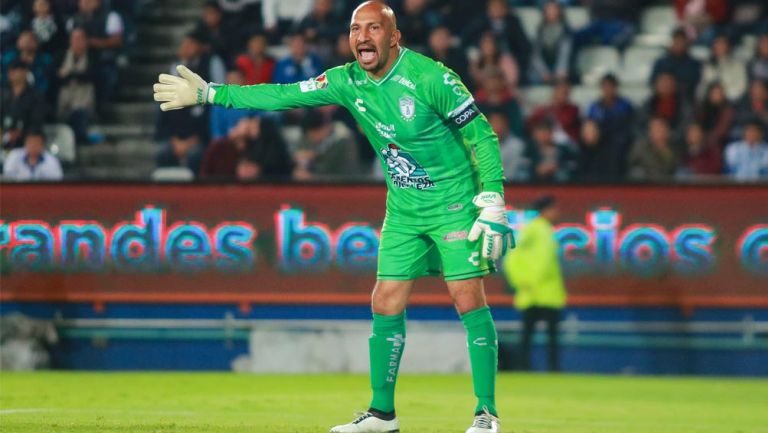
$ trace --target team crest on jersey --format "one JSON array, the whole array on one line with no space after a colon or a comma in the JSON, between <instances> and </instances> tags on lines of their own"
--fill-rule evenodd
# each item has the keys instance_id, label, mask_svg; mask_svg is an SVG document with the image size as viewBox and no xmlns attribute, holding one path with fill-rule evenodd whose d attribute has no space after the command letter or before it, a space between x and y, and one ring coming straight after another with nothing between
<instances>
[{"instance_id":1,"label":"team crest on jersey","mask_svg":"<svg viewBox=\"0 0 768 433\"><path fill-rule=\"evenodd\" d=\"M409 121L413 119L415 115L415 101L413 97L408 96L404 96L399 99L399 106L401 114L404 120Z\"/></svg>"},{"instance_id":2,"label":"team crest on jersey","mask_svg":"<svg viewBox=\"0 0 768 433\"><path fill-rule=\"evenodd\" d=\"M396 144L390 143L387 147L381 150L382 155L385 160L388 172L393 184L400 188L413 188L420 190L431 188L435 186L434 182L430 179L428 174L421 165L419 165L411 155L402 151Z\"/></svg>"}]
</instances>

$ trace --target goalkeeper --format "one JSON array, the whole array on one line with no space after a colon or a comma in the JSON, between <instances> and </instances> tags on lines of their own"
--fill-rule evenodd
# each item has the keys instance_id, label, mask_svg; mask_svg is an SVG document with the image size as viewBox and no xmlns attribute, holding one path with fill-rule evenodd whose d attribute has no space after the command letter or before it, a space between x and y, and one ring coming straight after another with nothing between
<instances>
[{"instance_id":1,"label":"goalkeeper","mask_svg":"<svg viewBox=\"0 0 768 433\"><path fill-rule=\"evenodd\" d=\"M316 78L293 84L240 86L208 83L182 65L178 67L180 77L162 74L154 88L154 97L165 111L202 103L261 110L279 110L335 104L348 108L376 150L387 177L388 195L379 249L377 279L372 295L373 331L369 341L370 379L373 396L368 410L350 423L332 428L331 432L398 432L399 422L395 415L394 390L405 341L405 307L417 277L442 274L467 333L474 391L477 400L473 423L466 433L494 433L500 431L494 393L497 364L497 334L485 297L482 277L494 271L494 262L513 246L512 232L507 223L503 193L503 175L498 140L457 75L445 66L399 45L400 36L392 9L376 0L362 3L352 14L348 38L357 61L330 69Z\"/></svg>"}]
</instances>

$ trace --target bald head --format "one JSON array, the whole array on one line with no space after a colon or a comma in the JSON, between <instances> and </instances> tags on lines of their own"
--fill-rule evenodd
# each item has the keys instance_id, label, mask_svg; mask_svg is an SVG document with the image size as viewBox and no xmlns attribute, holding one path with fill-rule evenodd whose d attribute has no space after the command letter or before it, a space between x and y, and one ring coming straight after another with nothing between
<instances>
[{"instance_id":1,"label":"bald head","mask_svg":"<svg viewBox=\"0 0 768 433\"><path fill-rule=\"evenodd\" d=\"M384 75L394 62L400 51L399 47L400 33L396 26L396 20L393 10L388 6L380 1L366 1L357 7L351 17L349 39L350 47L359 65L366 71L375 78L379 78Z\"/></svg>"},{"instance_id":2,"label":"bald head","mask_svg":"<svg viewBox=\"0 0 768 433\"><path fill-rule=\"evenodd\" d=\"M390 28L394 30L397 28L396 17L393 10L386 4L377 0L371 0L361 3L352 13L351 23L355 21L355 16L360 12L372 13L380 15L383 22L390 26Z\"/></svg>"}]
</instances>

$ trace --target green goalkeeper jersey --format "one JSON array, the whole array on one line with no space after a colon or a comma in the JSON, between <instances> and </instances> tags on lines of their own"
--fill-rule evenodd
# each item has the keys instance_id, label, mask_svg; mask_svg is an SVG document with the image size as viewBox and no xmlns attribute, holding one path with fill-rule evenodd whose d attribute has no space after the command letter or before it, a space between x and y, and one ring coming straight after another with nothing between
<instances>
[{"instance_id":1,"label":"green goalkeeper jersey","mask_svg":"<svg viewBox=\"0 0 768 433\"><path fill-rule=\"evenodd\" d=\"M268 110L277 110L335 104L343 106L349 110L363 130L376 151L387 179L387 222L419 225L462 218L478 213L470 201L481 190L502 192L503 175L498 140L485 118L478 110L471 95L455 73L440 63L401 46L399 55L393 65L380 80L373 79L355 62L330 69L316 78L297 83L283 85L265 84L249 86L222 85L217 87L213 103L229 107Z\"/></svg>"}]
</instances>

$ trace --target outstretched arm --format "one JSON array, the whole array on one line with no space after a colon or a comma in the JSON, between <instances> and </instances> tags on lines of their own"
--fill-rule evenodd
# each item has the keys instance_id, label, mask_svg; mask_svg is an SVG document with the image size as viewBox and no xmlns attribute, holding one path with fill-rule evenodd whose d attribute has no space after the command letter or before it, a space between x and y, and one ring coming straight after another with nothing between
<instances>
[{"instance_id":1,"label":"outstretched arm","mask_svg":"<svg viewBox=\"0 0 768 433\"><path fill-rule=\"evenodd\" d=\"M178 65L179 77L167 74L160 74L158 83L154 85L154 99L162 103L161 110L166 111L178 109L194 105L213 104L234 108L262 110L281 110L294 108L319 106L340 103L336 92L331 88L326 74L301 82L290 84L264 84L248 86L214 84L205 82L202 78L183 65Z\"/></svg>"}]
</instances>

